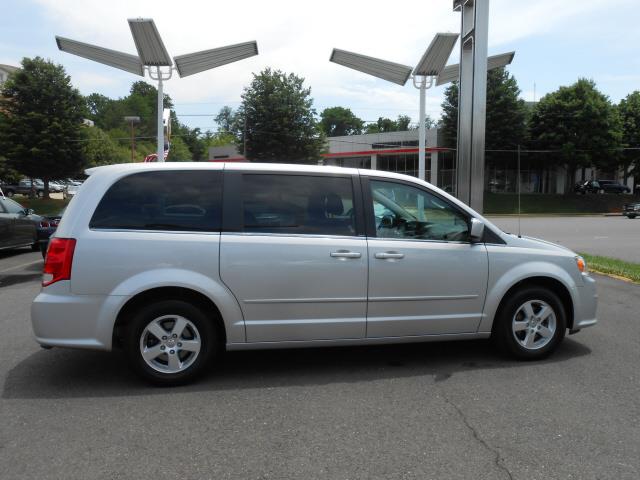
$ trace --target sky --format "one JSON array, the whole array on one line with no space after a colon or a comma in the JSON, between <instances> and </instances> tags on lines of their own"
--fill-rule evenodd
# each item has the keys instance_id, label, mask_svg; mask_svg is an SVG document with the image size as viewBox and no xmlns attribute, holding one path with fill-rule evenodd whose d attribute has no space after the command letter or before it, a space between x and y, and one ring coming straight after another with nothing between
<instances>
[{"instance_id":1,"label":"sky","mask_svg":"<svg viewBox=\"0 0 640 480\"><path fill-rule=\"evenodd\" d=\"M305 79L305 85L310 87L317 113L331 106L346 106L365 121L374 121L381 116L392 118L405 114L418 121L418 92L409 81L404 88L328 62L333 47L377 57L411 66L415 65L436 32L460 32L460 14L452 10L452 0L430 0L394 2L373 0L273 1L248 0L220 1L112 0L108 2L91 0L0 0L0 63L18 66L23 57L41 56L63 65L77 88L85 95L96 92L115 98L126 96L132 83L140 77L58 51L54 36L58 35L135 54L136 50L126 20L133 17L153 18L171 56L253 40L258 42L258 56L182 79L176 75L165 84L165 92L172 97L179 120L192 127L216 131L213 118L223 106L238 107L244 87L250 84L253 74L267 67L297 74ZM508 68L518 82L523 100L531 101L582 77L593 79L600 90L616 102L640 87L640 37L638 0L490 0L489 55L516 50L513 64ZM427 113L436 120L440 115L444 90L443 86L427 90ZM460 60L458 44L448 63L456 63Z\"/></svg>"}]
</instances>

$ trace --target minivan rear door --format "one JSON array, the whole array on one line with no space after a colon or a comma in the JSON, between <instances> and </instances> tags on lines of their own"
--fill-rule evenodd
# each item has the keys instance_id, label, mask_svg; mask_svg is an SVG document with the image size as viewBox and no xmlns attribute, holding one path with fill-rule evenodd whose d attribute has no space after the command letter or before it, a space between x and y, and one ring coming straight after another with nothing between
<instances>
[{"instance_id":1,"label":"minivan rear door","mask_svg":"<svg viewBox=\"0 0 640 480\"><path fill-rule=\"evenodd\" d=\"M249 171L240 167L239 171L225 170L223 226L220 249L220 273L223 281L236 297L243 312L248 342L303 341L364 338L366 327L367 249L364 231L358 176L313 173Z\"/></svg>"}]
</instances>

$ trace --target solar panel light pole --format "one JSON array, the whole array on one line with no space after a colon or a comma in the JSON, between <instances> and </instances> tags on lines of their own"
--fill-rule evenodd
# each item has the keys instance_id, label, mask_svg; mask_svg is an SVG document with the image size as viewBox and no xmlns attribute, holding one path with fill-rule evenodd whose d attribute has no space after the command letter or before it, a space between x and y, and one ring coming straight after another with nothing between
<instances>
[{"instance_id":1,"label":"solar panel light pole","mask_svg":"<svg viewBox=\"0 0 640 480\"><path fill-rule=\"evenodd\" d=\"M165 47L153 20L139 18L128 20L130 28L138 54L134 55L57 36L56 41L60 50L144 77L145 70L151 79L157 81L158 87L157 127L157 162L163 162L165 149L164 140L163 111L163 82L171 78L173 71L177 71L180 77L184 77L244 59L258 54L257 42L253 41L177 56L171 59Z\"/></svg>"},{"instance_id":2,"label":"solar panel light pole","mask_svg":"<svg viewBox=\"0 0 640 480\"><path fill-rule=\"evenodd\" d=\"M437 33L415 68L392 62L339 49L334 49L331 54L330 61L367 74L404 86L409 78L413 79L414 86L420 90L419 165L419 178L425 181L425 163L426 131L425 124L426 90L434 85L439 86L459 79L460 69L459 64L445 66L459 36L453 33ZM487 58L487 69L498 68L511 63L515 52L510 52ZM431 169L431 183L437 185L437 165Z\"/></svg>"},{"instance_id":3,"label":"solar panel light pole","mask_svg":"<svg viewBox=\"0 0 640 480\"><path fill-rule=\"evenodd\" d=\"M404 86L410 77L414 85L420 92L419 121L418 177L425 181L426 135L425 114L426 106L426 90L432 86L436 77L444 68L459 36L453 33L437 33L415 68L372 57L337 49L333 50L330 61L397 84ZM436 183L435 173L432 168L431 183Z\"/></svg>"}]
</instances>

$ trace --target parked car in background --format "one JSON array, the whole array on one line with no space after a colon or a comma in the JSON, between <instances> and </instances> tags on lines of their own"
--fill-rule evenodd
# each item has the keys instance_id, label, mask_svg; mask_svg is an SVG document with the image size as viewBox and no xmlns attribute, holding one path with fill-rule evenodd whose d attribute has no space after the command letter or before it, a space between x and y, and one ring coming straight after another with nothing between
<instances>
[{"instance_id":1,"label":"parked car in background","mask_svg":"<svg viewBox=\"0 0 640 480\"><path fill-rule=\"evenodd\" d=\"M242 163L141 163L96 167L66 211L51 240L45 261L42 290L32 304L31 315L36 341L46 347L70 347L109 350L121 344L133 369L148 381L166 385L188 382L205 369L223 350L379 344L460 339L492 339L499 348L519 359L543 359L554 351L565 335L596 324L597 289L583 258L568 249L544 241L508 234L446 192L413 177L388 172L319 166Z\"/></svg>"},{"instance_id":2,"label":"parked car in background","mask_svg":"<svg viewBox=\"0 0 640 480\"><path fill-rule=\"evenodd\" d=\"M43 218L34 214L32 210L24 208L23 206L11 199L0 195L0 249L27 247L29 246L34 250L40 249L39 234L39 226Z\"/></svg>"},{"instance_id":3,"label":"parked car in background","mask_svg":"<svg viewBox=\"0 0 640 480\"><path fill-rule=\"evenodd\" d=\"M63 198L73 198L78 191L80 187L79 185L73 184L69 183L71 184L66 185L64 190L63 193Z\"/></svg>"},{"instance_id":4,"label":"parked car in background","mask_svg":"<svg viewBox=\"0 0 640 480\"><path fill-rule=\"evenodd\" d=\"M66 207L59 212L55 214L43 216L43 220L41 223L40 227L42 231L39 233L40 243L40 248L43 258L45 258L50 238L56 230L58 226L66 208Z\"/></svg>"},{"instance_id":5,"label":"parked car in background","mask_svg":"<svg viewBox=\"0 0 640 480\"><path fill-rule=\"evenodd\" d=\"M33 187L34 193L37 197L42 197L44 190L44 184L36 179L32 182L28 179L22 179L16 184L5 184L1 187L3 192L6 197L12 197L16 194L21 194L26 196L30 195Z\"/></svg>"},{"instance_id":6,"label":"parked car in background","mask_svg":"<svg viewBox=\"0 0 640 480\"><path fill-rule=\"evenodd\" d=\"M617 194L626 193L631 193L631 189L627 186L613 180L592 180L582 183L576 184L575 191L582 194L591 193L613 193Z\"/></svg>"},{"instance_id":7,"label":"parked car in background","mask_svg":"<svg viewBox=\"0 0 640 480\"><path fill-rule=\"evenodd\" d=\"M65 191L66 185L60 182L56 181L50 181L49 184L49 191L55 193L61 193Z\"/></svg>"},{"instance_id":8,"label":"parked car in background","mask_svg":"<svg viewBox=\"0 0 640 480\"><path fill-rule=\"evenodd\" d=\"M625 204L623 207L623 215L627 216L629 219L633 219L640 215L640 201L636 202L634 202Z\"/></svg>"}]
</instances>

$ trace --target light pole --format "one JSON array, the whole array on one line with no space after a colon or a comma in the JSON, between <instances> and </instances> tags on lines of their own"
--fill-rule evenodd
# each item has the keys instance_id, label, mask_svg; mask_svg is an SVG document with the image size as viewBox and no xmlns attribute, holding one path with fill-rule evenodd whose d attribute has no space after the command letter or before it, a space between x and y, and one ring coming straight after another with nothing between
<instances>
[{"instance_id":1,"label":"light pole","mask_svg":"<svg viewBox=\"0 0 640 480\"><path fill-rule=\"evenodd\" d=\"M140 122L140 117L138 116L126 116L125 115L124 120L130 124L131 142L131 163L135 162L135 155L134 157L135 145L134 126L135 124Z\"/></svg>"},{"instance_id":2,"label":"light pole","mask_svg":"<svg viewBox=\"0 0 640 480\"><path fill-rule=\"evenodd\" d=\"M130 28L138 54L138 56L57 36L56 41L59 49L66 52L142 76L146 70L150 78L158 82L157 141L157 162L164 162L163 94L163 81L170 79L175 69L181 78L253 56L258 54L257 42L253 41L177 56L171 59L164 45L153 20L138 18L128 20Z\"/></svg>"},{"instance_id":3,"label":"light pole","mask_svg":"<svg viewBox=\"0 0 640 480\"><path fill-rule=\"evenodd\" d=\"M459 64L445 66L459 35L452 33L437 33L414 70L408 66L372 57L337 49L333 50L330 61L364 73L404 86L409 78L413 78L413 85L420 90L420 100L419 164L419 178L425 180L426 135L425 126L426 90L434 85L438 86L458 79L460 72ZM510 63L514 56L514 52L487 57L487 69L502 67ZM431 168L431 184L437 185L437 168ZM466 98L461 91L460 103ZM465 132L460 132L459 135L465 136Z\"/></svg>"},{"instance_id":4,"label":"light pole","mask_svg":"<svg viewBox=\"0 0 640 480\"><path fill-rule=\"evenodd\" d=\"M413 78L413 84L420 91L419 112L419 137L418 160L418 175L421 180L425 180L426 136L425 126L426 90L433 85L435 77L443 70L457 40L459 35L452 33L437 33L415 68L379 59L337 49L333 50L330 61L371 75L404 86L409 78ZM432 172L431 182L435 184L434 172Z\"/></svg>"}]
</instances>

